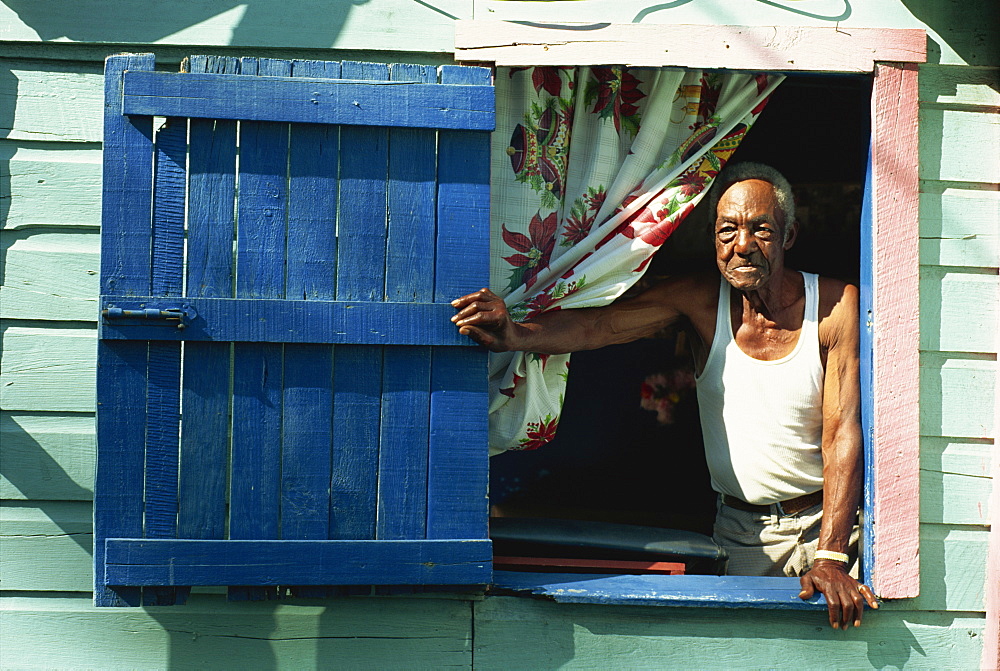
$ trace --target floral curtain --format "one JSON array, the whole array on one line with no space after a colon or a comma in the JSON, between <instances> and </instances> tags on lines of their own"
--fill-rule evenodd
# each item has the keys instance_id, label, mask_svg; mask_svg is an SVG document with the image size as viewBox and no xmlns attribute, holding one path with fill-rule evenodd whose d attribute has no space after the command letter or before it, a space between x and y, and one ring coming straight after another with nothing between
<instances>
[{"instance_id":1,"label":"floral curtain","mask_svg":"<svg viewBox=\"0 0 1000 671\"><path fill-rule=\"evenodd\" d=\"M705 194L712 180L728 160L782 78L778 76L656 68L592 67L499 68L496 83L498 107L492 159L491 288L503 297L514 320L527 320L545 311L610 304L641 277L652 256ZM491 356L490 454L510 449L535 449L554 438L569 368L570 356L514 352Z\"/></svg>"}]
</instances>

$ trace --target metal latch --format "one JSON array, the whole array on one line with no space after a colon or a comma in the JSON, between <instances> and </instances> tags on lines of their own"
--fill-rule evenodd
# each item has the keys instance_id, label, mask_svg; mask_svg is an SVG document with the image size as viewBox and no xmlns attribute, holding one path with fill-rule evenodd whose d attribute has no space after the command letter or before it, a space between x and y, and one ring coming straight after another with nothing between
<instances>
[{"instance_id":1,"label":"metal latch","mask_svg":"<svg viewBox=\"0 0 1000 671\"><path fill-rule=\"evenodd\" d=\"M106 320L119 319L131 319L162 320L168 325L176 324L177 329L186 329L186 320L192 316L184 308L168 308L162 309L156 308L126 309L110 307L103 310L101 314Z\"/></svg>"}]
</instances>

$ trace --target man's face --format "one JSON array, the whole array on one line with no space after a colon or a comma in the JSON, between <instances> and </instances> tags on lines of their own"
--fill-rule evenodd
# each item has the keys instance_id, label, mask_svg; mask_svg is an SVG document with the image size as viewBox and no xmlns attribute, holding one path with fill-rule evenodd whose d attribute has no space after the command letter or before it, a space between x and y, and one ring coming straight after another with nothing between
<instances>
[{"instance_id":1,"label":"man's face","mask_svg":"<svg viewBox=\"0 0 1000 671\"><path fill-rule=\"evenodd\" d=\"M738 182L728 188L718 201L714 237L718 268L727 281L739 291L759 291L783 266L784 251L791 246L791 241L785 243L785 223L771 183L753 179Z\"/></svg>"}]
</instances>

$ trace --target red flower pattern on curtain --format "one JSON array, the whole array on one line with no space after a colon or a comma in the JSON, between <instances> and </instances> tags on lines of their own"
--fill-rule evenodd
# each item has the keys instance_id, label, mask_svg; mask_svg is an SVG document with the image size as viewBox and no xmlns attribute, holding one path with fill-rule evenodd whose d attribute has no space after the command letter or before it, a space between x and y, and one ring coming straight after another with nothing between
<instances>
[{"instance_id":1,"label":"red flower pattern on curtain","mask_svg":"<svg viewBox=\"0 0 1000 671\"><path fill-rule=\"evenodd\" d=\"M515 320L530 319L545 311L607 305L641 277L654 253L692 211L739 144L781 77L762 75L604 66L600 67L513 68L497 79L498 120L493 168L494 265L490 284L504 296ZM506 352L491 359L491 450L536 449L552 439L556 431L570 357Z\"/></svg>"}]
</instances>

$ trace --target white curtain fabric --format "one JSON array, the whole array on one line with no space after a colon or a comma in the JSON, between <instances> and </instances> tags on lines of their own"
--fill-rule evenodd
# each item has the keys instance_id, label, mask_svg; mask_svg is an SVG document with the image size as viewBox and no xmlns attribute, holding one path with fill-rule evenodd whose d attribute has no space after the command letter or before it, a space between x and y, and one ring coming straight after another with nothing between
<instances>
[{"instance_id":1,"label":"white curtain fabric","mask_svg":"<svg viewBox=\"0 0 1000 671\"><path fill-rule=\"evenodd\" d=\"M499 68L496 76L497 122L492 153L491 254L491 288L504 298L514 320L522 321L549 310L599 306L611 303L640 278L653 254L701 199L764 106L782 76L675 69L602 67ZM570 355L549 356L516 352L491 356L490 454L512 449L536 449L555 437L568 372Z\"/></svg>"}]
</instances>

